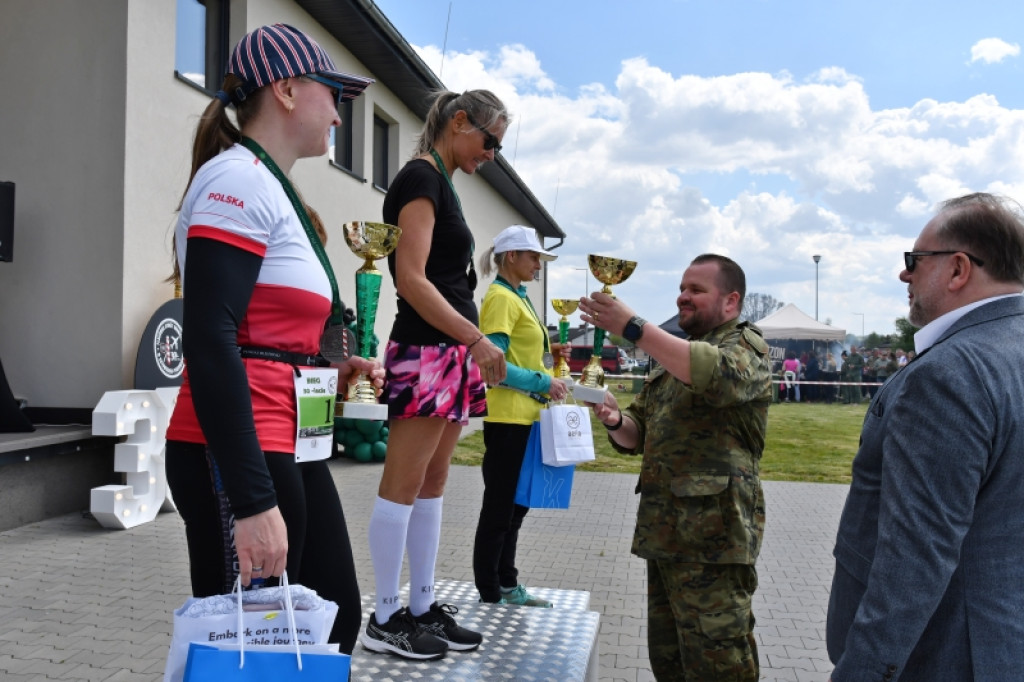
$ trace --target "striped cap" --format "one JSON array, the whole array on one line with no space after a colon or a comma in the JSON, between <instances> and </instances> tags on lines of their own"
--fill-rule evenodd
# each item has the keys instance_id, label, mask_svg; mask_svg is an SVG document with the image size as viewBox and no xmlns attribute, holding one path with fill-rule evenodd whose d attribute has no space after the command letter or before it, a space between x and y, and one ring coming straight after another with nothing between
<instances>
[{"instance_id":1,"label":"striped cap","mask_svg":"<svg viewBox=\"0 0 1024 682\"><path fill-rule=\"evenodd\" d=\"M228 72L237 76L245 82L239 92L233 93L233 99L239 101L255 90L277 80L309 74L314 74L336 82L345 99L352 99L360 95L374 80L366 77L337 71L330 57L313 39L292 26L280 23L261 27L243 37L235 47L229 61Z\"/></svg>"}]
</instances>

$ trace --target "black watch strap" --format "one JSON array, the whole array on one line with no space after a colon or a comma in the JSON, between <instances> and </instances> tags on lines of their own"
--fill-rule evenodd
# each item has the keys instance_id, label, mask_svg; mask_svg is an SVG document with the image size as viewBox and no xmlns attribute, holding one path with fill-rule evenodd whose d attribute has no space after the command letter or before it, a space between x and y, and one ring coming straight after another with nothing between
<instances>
[{"instance_id":1,"label":"black watch strap","mask_svg":"<svg viewBox=\"0 0 1024 682\"><path fill-rule=\"evenodd\" d=\"M647 322L645 319L639 316L635 316L630 319L625 328L623 336L628 340L635 343L637 341L642 337L643 331L643 327Z\"/></svg>"}]
</instances>

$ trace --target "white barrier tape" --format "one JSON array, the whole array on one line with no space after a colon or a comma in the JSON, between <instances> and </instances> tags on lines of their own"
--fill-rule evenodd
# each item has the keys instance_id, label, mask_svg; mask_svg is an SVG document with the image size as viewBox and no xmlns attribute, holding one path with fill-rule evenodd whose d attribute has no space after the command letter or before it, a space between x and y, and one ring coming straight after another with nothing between
<instances>
[{"instance_id":1,"label":"white barrier tape","mask_svg":"<svg viewBox=\"0 0 1024 682\"><path fill-rule=\"evenodd\" d=\"M885 382L843 382L815 381L797 380L790 382L778 379L773 379L771 383L778 384L837 386L882 386ZM606 381L609 379L645 379L647 375L629 375L605 374ZM574 377L580 377L581 373L570 373Z\"/></svg>"},{"instance_id":2,"label":"white barrier tape","mask_svg":"<svg viewBox=\"0 0 1024 682\"><path fill-rule=\"evenodd\" d=\"M831 382L815 381L797 380L793 381L777 380L773 379L772 383L776 384L795 385L813 385L836 386L882 386L885 382Z\"/></svg>"}]
</instances>

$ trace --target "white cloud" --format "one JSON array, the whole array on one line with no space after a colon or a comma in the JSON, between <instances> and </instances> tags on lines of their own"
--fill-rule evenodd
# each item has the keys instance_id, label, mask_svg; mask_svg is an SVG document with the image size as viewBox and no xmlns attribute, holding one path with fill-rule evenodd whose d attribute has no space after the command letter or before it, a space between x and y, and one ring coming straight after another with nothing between
<instances>
[{"instance_id":1,"label":"white cloud","mask_svg":"<svg viewBox=\"0 0 1024 682\"><path fill-rule=\"evenodd\" d=\"M1021 49L1018 43L1010 44L998 38L985 38L972 45L970 64L981 61L987 64L998 63L1009 57L1019 57Z\"/></svg>"},{"instance_id":2,"label":"white cloud","mask_svg":"<svg viewBox=\"0 0 1024 682\"><path fill-rule=\"evenodd\" d=\"M902 252L909 249L937 202L970 191L991 191L1024 199L1024 111L1003 108L993 96L981 95L959 102L921 101L907 108L874 111L860 79L835 66L798 79L789 73L742 73L718 76L674 75L640 58L623 61L613 91L594 83L570 93L552 81L530 50L516 44L494 53L448 54L443 79L453 89L488 87L504 99L517 120L505 141L506 154L519 173L569 235L550 271L550 297L577 297L582 293L586 253L615 255L639 261L635 274L615 290L648 319L663 321L672 314L680 275L691 258L707 250L727 253L747 271L749 290L770 294L813 315L815 270L811 255L819 253L820 316L859 332L860 322L851 312L865 313L866 331L893 332L893 320L906 313L905 286L898 281ZM420 54L436 70L441 54L429 47Z\"/></svg>"}]
</instances>

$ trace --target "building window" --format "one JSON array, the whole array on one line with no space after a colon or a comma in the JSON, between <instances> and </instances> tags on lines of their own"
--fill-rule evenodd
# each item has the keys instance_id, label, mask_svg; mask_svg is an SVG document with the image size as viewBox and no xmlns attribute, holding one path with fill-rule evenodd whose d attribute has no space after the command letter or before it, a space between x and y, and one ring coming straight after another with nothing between
<instances>
[{"instance_id":1,"label":"building window","mask_svg":"<svg viewBox=\"0 0 1024 682\"><path fill-rule=\"evenodd\" d=\"M175 60L175 72L178 76L207 90L214 91L219 89L226 71L229 54L228 32L229 26L229 0L177 0Z\"/></svg>"},{"instance_id":2,"label":"building window","mask_svg":"<svg viewBox=\"0 0 1024 682\"><path fill-rule=\"evenodd\" d=\"M354 156L353 152L354 114L353 100L347 99L342 102L339 111L341 125L333 129L334 159L335 163L342 168L351 172L355 171L353 163Z\"/></svg>"},{"instance_id":3,"label":"building window","mask_svg":"<svg viewBox=\"0 0 1024 682\"><path fill-rule=\"evenodd\" d=\"M374 115L373 124L373 173L372 180L375 187L385 191L389 188L390 176L389 172L390 158L390 125L380 116Z\"/></svg>"}]
</instances>

